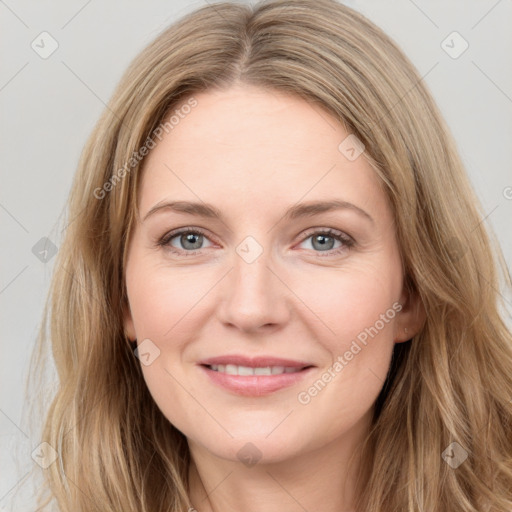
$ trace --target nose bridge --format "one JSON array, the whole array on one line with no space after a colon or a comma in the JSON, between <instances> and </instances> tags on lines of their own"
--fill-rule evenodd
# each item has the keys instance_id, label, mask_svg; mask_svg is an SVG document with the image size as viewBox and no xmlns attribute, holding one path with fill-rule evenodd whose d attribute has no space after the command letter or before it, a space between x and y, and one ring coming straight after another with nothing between
<instances>
[{"instance_id":1,"label":"nose bridge","mask_svg":"<svg viewBox=\"0 0 512 512\"><path fill-rule=\"evenodd\" d=\"M222 321L236 326L243 330L250 331L271 324L275 326L286 321L289 313L286 295L286 287L276 276L273 271L272 252L270 248L264 247L253 237L246 237L235 249L232 260L233 268L223 289L221 304L219 308Z\"/></svg>"}]
</instances>

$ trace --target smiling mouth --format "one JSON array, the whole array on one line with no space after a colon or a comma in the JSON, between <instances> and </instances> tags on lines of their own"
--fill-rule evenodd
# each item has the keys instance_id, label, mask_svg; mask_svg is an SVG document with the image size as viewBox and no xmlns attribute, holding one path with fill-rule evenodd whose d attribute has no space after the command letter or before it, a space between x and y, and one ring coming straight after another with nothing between
<instances>
[{"instance_id":1,"label":"smiling mouth","mask_svg":"<svg viewBox=\"0 0 512 512\"><path fill-rule=\"evenodd\" d=\"M238 376L268 376L295 373L300 372L313 366L295 367L275 366L257 367L253 367L230 364L214 364L210 365L202 365L211 370L222 374Z\"/></svg>"},{"instance_id":2,"label":"smiling mouth","mask_svg":"<svg viewBox=\"0 0 512 512\"><path fill-rule=\"evenodd\" d=\"M293 362L271 358L261 358L260 365L266 364L269 366L248 366L233 363L237 361L221 363L214 361L203 362L199 366L211 382L229 392L240 396L261 397L288 387L294 386L307 377L313 371L315 367L306 363ZM238 357L232 357L232 359L241 359ZM250 365L256 361L250 361ZM229 359L223 356L224 360Z\"/></svg>"}]
</instances>

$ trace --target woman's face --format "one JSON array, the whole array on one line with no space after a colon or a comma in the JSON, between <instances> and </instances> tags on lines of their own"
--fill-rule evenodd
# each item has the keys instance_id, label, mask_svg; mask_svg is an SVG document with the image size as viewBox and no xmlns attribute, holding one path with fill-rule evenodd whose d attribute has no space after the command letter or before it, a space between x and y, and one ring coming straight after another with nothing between
<instances>
[{"instance_id":1,"label":"woman's face","mask_svg":"<svg viewBox=\"0 0 512 512\"><path fill-rule=\"evenodd\" d=\"M135 227L129 248L126 272L129 307L125 320L126 334L138 342L138 355L149 391L166 418L194 444L223 459L279 461L338 441L362 436L369 425L372 408L386 377L394 343L407 340L415 333L411 302L405 294L393 216L376 175L342 126L326 112L298 98L247 86L237 86L228 91L198 94L196 107L184 110L147 157L139 198L140 221Z\"/></svg>"}]
</instances>

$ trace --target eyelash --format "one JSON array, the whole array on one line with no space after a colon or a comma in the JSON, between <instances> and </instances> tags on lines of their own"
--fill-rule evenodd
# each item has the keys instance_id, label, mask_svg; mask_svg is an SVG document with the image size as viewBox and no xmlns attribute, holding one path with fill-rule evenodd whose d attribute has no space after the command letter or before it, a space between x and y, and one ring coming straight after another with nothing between
<instances>
[{"instance_id":1,"label":"eyelash","mask_svg":"<svg viewBox=\"0 0 512 512\"><path fill-rule=\"evenodd\" d=\"M333 238L338 241L342 242L342 246L336 249L332 249L328 251L314 251L320 256L334 256L351 248L356 244L353 238L340 231L329 228L323 229L313 228L313 230L309 230L301 240L300 243L302 243L312 236L317 234L326 235ZM207 235L202 229L198 228L186 227L175 230L165 234L157 241L157 246L162 247L177 255L186 257L196 255L202 250L191 251L179 250L169 244L171 240L182 234L200 234L207 238L209 237Z\"/></svg>"}]
</instances>

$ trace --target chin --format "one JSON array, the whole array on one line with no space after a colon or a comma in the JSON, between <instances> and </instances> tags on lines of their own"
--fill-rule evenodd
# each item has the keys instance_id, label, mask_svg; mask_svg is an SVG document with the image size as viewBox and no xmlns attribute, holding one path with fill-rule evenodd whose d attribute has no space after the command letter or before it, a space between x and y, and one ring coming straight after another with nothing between
<instances>
[{"instance_id":1,"label":"chin","mask_svg":"<svg viewBox=\"0 0 512 512\"><path fill-rule=\"evenodd\" d=\"M305 452L309 443L305 442L305 434L303 430L296 436L291 433L289 429L283 429L281 433L274 432L269 435L270 430L266 429L262 432L245 428L242 435L237 435L237 431L230 431L234 438L224 436L223 441L212 442L212 438L204 439L197 438L194 443L199 444L210 453L217 457L234 462L240 463L248 467L252 467L256 464L270 464L279 463L293 458Z\"/></svg>"}]
</instances>

